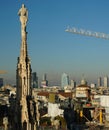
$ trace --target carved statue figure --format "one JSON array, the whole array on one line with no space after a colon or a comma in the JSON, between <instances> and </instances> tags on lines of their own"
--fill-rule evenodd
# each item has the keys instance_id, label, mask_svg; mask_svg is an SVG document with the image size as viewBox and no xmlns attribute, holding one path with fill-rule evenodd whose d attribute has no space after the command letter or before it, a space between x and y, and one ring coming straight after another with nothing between
<instances>
[{"instance_id":1,"label":"carved statue figure","mask_svg":"<svg viewBox=\"0 0 109 130\"><path fill-rule=\"evenodd\" d=\"M34 115L34 109L33 102L34 101L30 100L30 112L32 119Z\"/></svg>"},{"instance_id":2,"label":"carved statue figure","mask_svg":"<svg viewBox=\"0 0 109 130\"><path fill-rule=\"evenodd\" d=\"M25 7L23 3L22 6L18 13L19 17L20 15L20 20L23 33L24 31L25 33L26 26L28 19L28 11Z\"/></svg>"}]
</instances>

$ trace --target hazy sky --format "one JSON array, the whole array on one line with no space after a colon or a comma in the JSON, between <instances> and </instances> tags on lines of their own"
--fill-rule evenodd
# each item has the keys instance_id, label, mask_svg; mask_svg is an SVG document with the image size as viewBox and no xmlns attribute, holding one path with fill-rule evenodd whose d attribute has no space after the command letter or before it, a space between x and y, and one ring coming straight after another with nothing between
<instances>
[{"instance_id":1,"label":"hazy sky","mask_svg":"<svg viewBox=\"0 0 109 130\"><path fill-rule=\"evenodd\" d=\"M52 82L56 82L61 80L61 75L64 71L69 75L71 79L80 80L84 73L86 80L93 82L97 80L97 77L102 76L109 75L109 40L99 39L92 37L88 37L69 33L64 30L68 27L66 26L81 28L92 31L99 32L109 33L109 0L0 0L0 70L6 70L8 73L4 75L0 75L0 77L5 77L5 81L15 81L16 77L16 73L17 59L20 53L20 46L21 42L20 25L18 11L21 7L22 3L24 3L29 13L29 20L27 25L28 39L28 51L31 62L33 73L35 70L40 78L42 78L43 73L47 73L48 80Z\"/></svg>"}]
</instances>

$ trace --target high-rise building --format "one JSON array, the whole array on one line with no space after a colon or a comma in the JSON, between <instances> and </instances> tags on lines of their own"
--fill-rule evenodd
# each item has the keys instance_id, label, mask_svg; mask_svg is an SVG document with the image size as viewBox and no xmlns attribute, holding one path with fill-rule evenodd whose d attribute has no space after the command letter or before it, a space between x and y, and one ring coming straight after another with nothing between
<instances>
[{"instance_id":1,"label":"high-rise building","mask_svg":"<svg viewBox=\"0 0 109 130\"><path fill-rule=\"evenodd\" d=\"M36 72L33 72L32 75L32 88L38 88L38 77Z\"/></svg>"},{"instance_id":2,"label":"high-rise building","mask_svg":"<svg viewBox=\"0 0 109 130\"><path fill-rule=\"evenodd\" d=\"M105 76L104 79L104 87L108 87L108 76Z\"/></svg>"},{"instance_id":3,"label":"high-rise building","mask_svg":"<svg viewBox=\"0 0 109 130\"><path fill-rule=\"evenodd\" d=\"M31 66L30 59L28 55L27 46L27 37L26 26L28 19L28 11L25 7L23 3L22 6L18 13L20 17L21 27L21 45L20 56L18 58L17 68L16 73L17 71L16 78L16 84L17 88L16 93L16 101L14 106L12 107L15 107L14 112L12 112L12 114L14 113L14 115L11 120L13 120L11 125L13 129L11 130L36 130L36 126L37 118L36 120L37 110L37 104L34 100L32 95L31 78L32 71Z\"/></svg>"},{"instance_id":4,"label":"high-rise building","mask_svg":"<svg viewBox=\"0 0 109 130\"><path fill-rule=\"evenodd\" d=\"M63 73L61 79L61 87L64 88L64 87L69 85L69 76L65 73Z\"/></svg>"},{"instance_id":5,"label":"high-rise building","mask_svg":"<svg viewBox=\"0 0 109 130\"><path fill-rule=\"evenodd\" d=\"M76 87L76 82L73 80L71 80L71 85L72 89Z\"/></svg>"},{"instance_id":6,"label":"high-rise building","mask_svg":"<svg viewBox=\"0 0 109 130\"><path fill-rule=\"evenodd\" d=\"M98 79L98 87L102 86L102 81L100 76Z\"/></svg>"},{"instance_id":7,"label":"high-rise building","mask_svg":"<svg viewBox=\"0 0 109 130\"><path fill-rule=\"evenodd\" d=\"M41 87L47 87L48 85L47 74L44 74L41 82Z\"/></svg>"},{"instance_id":8,"label":"high-rise building","mask_svg":"<svg viewBox=\"0 0 109 130\"><path fill-rule=\"evenodd\" d=\"M4 86L3 85L3 78L0 78L0 87Z\"/></svg>"}]
</instances>

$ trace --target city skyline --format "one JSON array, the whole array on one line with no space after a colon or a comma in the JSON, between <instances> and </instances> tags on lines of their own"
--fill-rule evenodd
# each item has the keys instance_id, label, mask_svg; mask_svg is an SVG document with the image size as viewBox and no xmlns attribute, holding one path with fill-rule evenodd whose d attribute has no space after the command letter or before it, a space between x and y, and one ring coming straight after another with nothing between
<instances>
[{"instance_id":1,"label":"city skyline","mask_svg":"<svg viewBox=\"0 0 109 130\"><path fill-rule=\"evenodd\" d=\"M81 3L81 0L65 1L66 0L60 1L49 1L51 0L43 1L29 1L25 0L19 1L14 1L8 2L5 0L1 1L0 8L0 14L1 18L0 25L1 30L0 31L0 41L1 45L0 58L1 62L0 63L0 70L6 70L8 74L0 75L0 79L2 76L7 82L12 83L16 83L16 72L17 58L20 53L19 51L21 43L20 24L19 20L17 15L19 7L24 3L29 11L29 22L27 25L28 38L27 40L29 57L31 58L32 72L37 72L38 76L41 80L43 74L46 73L49 81L54 82L61 82L61 76L63 72L67 73L71 79L80 81L84 73L85 79L91 82L95 82L99 76L103 77L109 74L109 63L108 59L109 53L108 54L109 46L109 42L108 40L93 38L95 37L89 37L72 34L65 32L67 26L83 28L87 30L91 30L96 32L100 32L109 33L108 26L109 21L108 14L109 9L108 7L109 1L98 0L94 1L94 0L90 1L84 0Z\"/></svg>"}]
</instances>

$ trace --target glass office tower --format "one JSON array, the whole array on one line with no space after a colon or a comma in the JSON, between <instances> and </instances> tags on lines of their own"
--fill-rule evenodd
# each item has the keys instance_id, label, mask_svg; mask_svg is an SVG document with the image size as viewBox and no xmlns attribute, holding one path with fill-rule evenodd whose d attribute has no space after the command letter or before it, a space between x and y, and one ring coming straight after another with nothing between
<instances>
[{"instance_id":1,"label":"glass office tower","mask_svg":"<svg viewBox=\"0 0 109 130\"><path fill-rule=\"evenodd\" d=\"M61 87L64 88L64 87L69 85L69 76L65 73L63 73L61 79Z\"/></svg>"}]
</instances>

